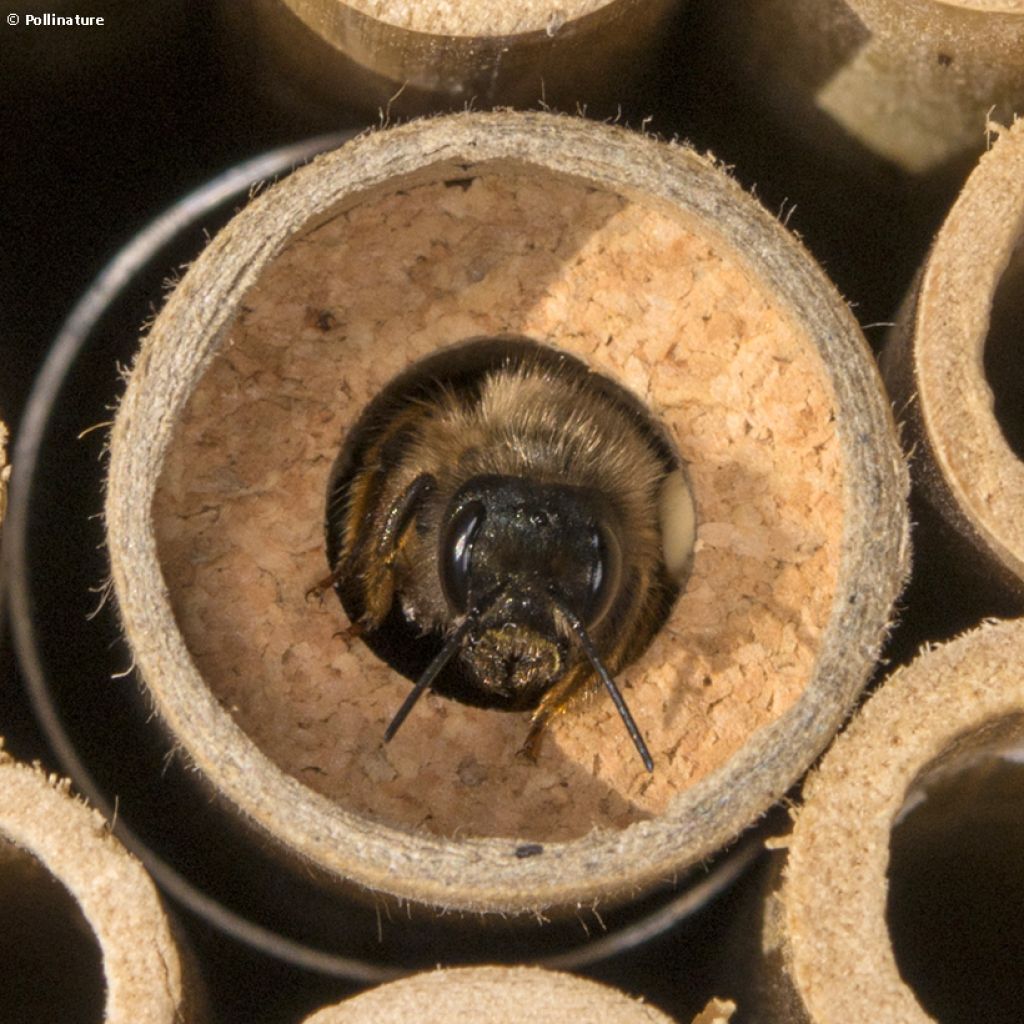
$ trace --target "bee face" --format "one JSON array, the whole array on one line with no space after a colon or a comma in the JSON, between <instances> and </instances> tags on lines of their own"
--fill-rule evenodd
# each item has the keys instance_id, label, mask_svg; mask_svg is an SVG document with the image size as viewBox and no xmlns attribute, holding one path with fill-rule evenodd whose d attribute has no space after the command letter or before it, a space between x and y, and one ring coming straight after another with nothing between
<instances>
[{"instance_id":1,"label":"bee face","mask_svg":"<svg viewBox=\"0 0 1024 1024\"><path fill-rule=\"evenodd\" d=\"M651 759L611 676L641 652L669 612L680 581L668 573L660 522L668 480L674 507L680 504L681 469L665 440L635 399L573 358L522 340L505 338L468 343L427 360L397 379L370 405L340 454L329 493L327 531L333 582L348 613L373 649L417 682L384 736L390 739L426 687L469 703L509 710L534 709L534 740L545 720L567 708L573 697L599 682L608 688L648 768ZM670 549L673 567L684 564L678 536Z\"/></svg>"},{"instance_id":2,"label":"bee face","mask_svg":"<svg viewBox=\"0 0 1024 1024\"><path fill-rule=\"evenodd\" d=\"M477 626L469 636L462 655L483 687L492 689L522 705L531 706L565 674L571 637L558 605L568 605L589 629L608 613L621 589L621 550L615 512L601 493L587 488L506 475L472 477L454 496L443 518L438 559L442 589L453 619L479 608Z\"/></svg>"}]
</instances>

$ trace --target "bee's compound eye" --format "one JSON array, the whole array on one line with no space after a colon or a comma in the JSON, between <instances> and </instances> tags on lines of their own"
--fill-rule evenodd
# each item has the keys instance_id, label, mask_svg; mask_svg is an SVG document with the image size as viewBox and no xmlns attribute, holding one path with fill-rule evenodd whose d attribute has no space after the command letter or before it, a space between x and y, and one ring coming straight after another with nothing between
<instances>
[{"instance_id":1,"label":"bee's compound eye","mask_svg":"<svg viewBox=\"0 0 1024 1024\"><path fill-rule=\"evenodd\" d=\"M593 555L586 604L582 618L588 627L592 627L602 619L611 606L618 592L621 579L622 556L619 541L614 532L599 525L594 525L592 532L592 547Z\"/></svg>"},{"instance_id":2,"label":"bee's compound eye","mask_svg":"<svg viewBox=\"0 0 1024 1024\"><path fill-rule=\"evenodd\" d=\"M468 607L472 549L473 542L485 518L485 507L481 501L470 501L451 517L442 533L439 557L442 588L449 605L459 613L465 612Z\"/></svg>"}]
</instances>

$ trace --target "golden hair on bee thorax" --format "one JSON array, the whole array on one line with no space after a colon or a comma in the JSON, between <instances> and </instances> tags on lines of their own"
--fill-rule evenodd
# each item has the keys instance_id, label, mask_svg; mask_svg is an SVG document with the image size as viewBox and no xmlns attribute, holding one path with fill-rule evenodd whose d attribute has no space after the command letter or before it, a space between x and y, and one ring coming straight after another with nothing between
<instances>
[{"instance_id":1,"label":"golden hair on bee thorax","mask_svg":"<svg viewBox=\"0 0 1024 1024\"><path fill-rule=\"evenodd\" d=\"M689 568L695 535L693 503L683 467L658 425L630 393L573 357L522 339L493 338L464 343L421 362L392 382L367 408L342 449L331 477L326 519L331 582L367 644L416 683L383 735L389 741L427 688L477 706L534 712L527 747L533 748L545 722L598 682L607 689L647 769L653 761L613 676L642 652L665 619Z\"/></svg>"}]
</instances>

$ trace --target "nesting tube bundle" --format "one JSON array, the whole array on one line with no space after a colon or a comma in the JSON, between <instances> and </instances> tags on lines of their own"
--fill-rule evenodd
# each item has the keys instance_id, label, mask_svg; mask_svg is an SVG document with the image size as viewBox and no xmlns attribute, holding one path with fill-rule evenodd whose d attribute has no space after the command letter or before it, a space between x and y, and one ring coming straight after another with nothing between
<instances>
[{"instance_id":1,"label":"nesting tube bundle","mask_svg":"<svg viewBox=\"0 0 1024 1024\"><path fill-rule=\"evenodd\" d=\"M996 129L996 141L971 175L939 233L883 353L882 368L898 411L906 423L906 442L913 455L914 477L923 498L940 519L943 540L953 540L953 556L960 565L971 568L987 588L1010 596L1019 606L1024 599L1024 424L1021 402L1020 329L1024 298L1024 123L1016 122L1010 129Z\"/></svg>"},{"instance_id":2,"label":"nesting tube bundle","mask_svg":"<svg viewBox=\"0 0 1024 1024\"><path fill-rule=\"evenodd\" d=\"M860 163L882 161L914 176L932 172L982 149L986 118L1007 119L1024 107L1024 11L1016 0L757 0L753 3L716 5L721 44L789 131L799 131L809 142Z\"/></svg>"},{"instance_id":3,"label":"nesting tube bundle","mask_svg":"<svg viewBox=\"0 0 1024 1024\"><path fill-rule=\"evenodd\" d=\"M680 0L511 0L478 0L474 3L410 2L406 0L258 0L226 15L237 20L235 34L254 34L265 62L277 67L281 83L324 105L346 105L398 114L423 113L447 107L550 104L564 108L595 101L614 103L624 98L623 84L635 79Z\"/></svg>"},{"instance_id":4,"label":"nesting tube bundle","mask_svg":"<svg viewBox=\"0 0 1024 1024\"><path fill-rule=\"evenodd\" d=\"M92 1007L106 1024L178 1024L197 1020L197 993L192 972L187 970L153 883L140 864L111 836L107 822L69 793L68 784L0 753L0 885L4 892L1 944L4 956L5 985L0 1004L5 1019L25 1019L26 1004L34 1006L41 1019L78 1019ZM34 964L31 958L36 952L54 959ZM31 913L17 914L22 906L31 908Z\"/></svg>"},{"instance_id":5,"label":"nesting tube bundle","mask_svg":"<svg viewBox=\"0 0 1024 1024\"><path fill-rule=\"evenodd\" d=\"M460 114L379 132L326 155L258 198L229 224L184 276L143 344L113 430L106 516L113 578L126 636L156 707L182 749L227 804L272 837L286 862L312 861L325 876L436 907L522 912L632 896L720 850L780 797L828 742L867 679L907 567L906 476L878 375L847 307L797 242L708 159L610 126L545 114ZM648 409L686 469L696 505L697 535L690 576L659 632L618 680L655 762L648 773L603 690L546 727L534 763L519 756L530 717L426 695L389 745L382 738L411 684L356 637L334 595L306 596L328 569L322 523L332 464L363 409L401 372L468 339L512 335L529 339L612 380Z\"/></svg>"},{"instance_id":6,"label":"nesting tube bundle","mask_svg":"<svg viewBox=\"0 0 1024 1024\"><path fill-rule=\"evenodd\" d=\"M894 830L928 783L972 772L980 761L1019 747L1024 730L1024 624L1018 621L989 624L942 646L924 651L912 664L896 671L867 703L807 781L786 850L785 867L765 905L758 998L763 1020L820 1024L879 1019L896 1024L924 1024L935 1019L964 1019L926 1010L904 978L889 928L904 894L898 881L893 883L891 857ZM1011 886L1019 885L1020 829L997 824L1010 813L1019 816L1019 802L1015 807L993 808L988 842L992 859L1014 866ZM925 955L931 969L953 985L970 986L959 974L967 969L963 959L954 970L934 947ZM919 861L919 869L941 856L949 839L941 836ZM960 894L949 890L932 893L936 916ZM1007 940L978 933L963 944L997 946ZM975 991L968 1013L985 1016L985 997ZM964 926L950 915L943 930L948 933ZM991 919L973 922L982 932L993 925ZM985 798L984 787L969 798L976 804ZM1019 998L1015 1007L989 1007L1001 1013L1019 1009ZM986 881L979 877L962 884L981 886ZM964 808L947 823L952 831Z\"/></svg>"},{"instance_id":7,"label":"nesting tube bundle","mask_svg":"<svg viewBox=\"0 0 1024 1024\"><path fill-rule=\"evenodd\" d=\"M429 1024L471 1019L486 1024L513 1024L524 1019L550 1024L570 1020L599 1020L614 1024L671 1024L671 1019L656 1009L589 980L533 968L478 967L435 971L394 982L308 1016L303 1024L396 1024L414 1020ZM694 1024L727 1024L733 1006L716 1001Z\"/></svg>"}]
</instances>

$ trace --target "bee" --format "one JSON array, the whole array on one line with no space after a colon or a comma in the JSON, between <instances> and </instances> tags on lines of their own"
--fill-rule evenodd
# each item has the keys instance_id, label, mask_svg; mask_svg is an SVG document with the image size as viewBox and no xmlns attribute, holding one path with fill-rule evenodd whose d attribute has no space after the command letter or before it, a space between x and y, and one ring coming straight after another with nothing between
<instances>
[{"instance_id":1,"label":"bee","mask_svg":"<svg viewBox=\"0 0 1024 1024\"><path fill-rule=\"evenodd\" d=\"M642 652L665 619L687 573L695 535L693 503L682 466L665 435L631 394L573 357L522 338L497 337L464 343L428 358L397 378L367 407L339 454L329 482L326 527L330 575L320 587L334 586L355 629L375 652L416 682L383 733L390 742L427 688L477 706L534 713L523 750L532 755L545 724L597 684L605 686L648 772L654 769L649 749L613 677Z\"/></svg>"}]
</instances>

